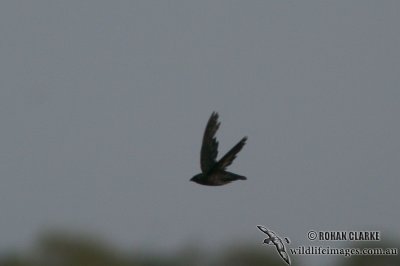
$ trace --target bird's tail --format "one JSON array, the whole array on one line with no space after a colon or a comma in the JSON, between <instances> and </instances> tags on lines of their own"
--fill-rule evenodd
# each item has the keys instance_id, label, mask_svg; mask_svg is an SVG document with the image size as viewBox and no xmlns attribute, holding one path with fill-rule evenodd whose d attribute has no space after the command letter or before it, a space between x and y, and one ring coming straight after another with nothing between
<instances>
[{"instance_id":1,"label":"bird's tail","mask_svg":"<svg viewBox=\"0 0 400 266\"><path fill-rule=\"evenodd\" d=\"M244 180L246 180L248 179L244 176L233 173L226 171L225 170L226 175L225 173L224 178L227 181Z\"/></svg>"}]
</instances>

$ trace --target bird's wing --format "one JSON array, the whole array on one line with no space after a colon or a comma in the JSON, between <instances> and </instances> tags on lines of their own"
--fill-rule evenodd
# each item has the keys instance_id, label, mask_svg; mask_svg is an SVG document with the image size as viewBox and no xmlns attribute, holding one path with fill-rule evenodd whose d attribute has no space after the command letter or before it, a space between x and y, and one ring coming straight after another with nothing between
<instances>
[{"instance_id":1,"label":"bird's wing","mask_svg":"<svg viewBox=\"0 0 400 266\"><path fill-rule=\"evenodd\" d=\"M218 121L218 114L215 112L213 112L208 121L204 134L202 143L200 160L202 173L206 173L215 165L218 152L218 142L216 139L215 135L220 125Z\"/></svg>"},{"instance_id":2,"label":"bird's wing","mask_svg":"<svg viewBox=\"0 0 400 266\"><path fill-rule=\"evenodd\" d=\"M244 137L230 150L219 160L216 166L218 169L225 170L227 166L229 166L233 161L236 157L237 153L240 152L243 147L246 143L247 137Z\"/></svg>"},{"instance_id":3,"label":"bird's wing","mask_svg":"<svg viewBox=\"0 0 400 266\"><path fill-rule=\"evenodd\" d=\"M263 233L267 234L270 238L276 236L270 233L273 232L263 226L259 225L257 225L258 229L262 231Z\"/></svg>"},{"instance_id":4,"label":"bird's wing","mask_svg":"<svg viewBox=\"0 0 400 266\"><path fill-rule=\"evenodd\" d=\"M286 251L283 251L279 252L280 255L285 262L289 265L291 265L291 261L289 256L287 252Z\"/></svg>"}]
</instances>

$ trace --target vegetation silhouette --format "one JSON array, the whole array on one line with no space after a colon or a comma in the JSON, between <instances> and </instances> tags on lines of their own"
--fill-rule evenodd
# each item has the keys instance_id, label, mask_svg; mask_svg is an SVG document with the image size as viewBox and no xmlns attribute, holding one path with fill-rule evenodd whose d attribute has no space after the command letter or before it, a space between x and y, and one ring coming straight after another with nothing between
<instances>
[{"instance_id":1,"label":"vegetation silhouette","mask_svg":"<svg viewBox=\"0 0 400 266\"><path fill-rule=\"evenodd\" d=\"M249 244L231 243L217 250L209 251L203 250L196 246L186 246L181 250L167 254L151 250L141 251L120 251L96 237L76 233L56 232L52 231L41 235L30 250L21 252L7 253L9 254L0 253L0 266L227 266L225 265L234 266L282 266L287 264L273 252L262 245ZM384 256L362 256L352 256L348 258L339 259L335 259L337 266L344 266L400 265L400 255ZM398 243L380 242L357 243L356 248L373 247L399 247ZM294 256L293 265L304 265L300 256Z\"/></svg>"}]
</instances>

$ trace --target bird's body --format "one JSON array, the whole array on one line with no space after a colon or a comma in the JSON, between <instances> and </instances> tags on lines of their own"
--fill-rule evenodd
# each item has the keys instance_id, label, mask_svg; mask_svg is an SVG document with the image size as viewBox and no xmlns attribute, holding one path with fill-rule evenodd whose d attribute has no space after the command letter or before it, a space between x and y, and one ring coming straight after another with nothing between
<instances>
[{"instance_id":1,"label":"bird's body","mask_svg":"<svg viewBox=\"0 0 400 266\"><path fill-rule=\"evenodd\" d=\"M219 186L224 185L236 180L246 180L246 177L226 171L226 167L230 165L236 157L237 153L242 149L245 144L247 137L242 138L235 146L218 161L216 159L218 152L218 142L215 136L220 124L218 121L218 113L213 112L208 122L204 133L201 151L201 161L200 159L202 173L196 175L190 180L202 185L213 186Z\"/></svg>"},{"instance_id":2,"label":"bird's body","mask_svg":"<svg viewBox=\"0 0 400 266\"><path fill-rule=\"evenodd\" d=\"M216 170L218 171L212 171L211 173L207 174L200 173L192 178L194 182L195 182L202 185L215 186L219 186L224 185L236 180L246 180L246 177L229 172L220 170Z\"/></svg>"}]
</instances>

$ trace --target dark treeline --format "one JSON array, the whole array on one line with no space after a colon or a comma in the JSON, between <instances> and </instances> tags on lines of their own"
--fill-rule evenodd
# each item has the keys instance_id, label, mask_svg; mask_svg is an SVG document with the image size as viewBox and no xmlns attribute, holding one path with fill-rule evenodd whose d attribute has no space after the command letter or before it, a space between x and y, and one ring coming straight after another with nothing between
<instances>
[{"instance_id":1,"label":"dark treeline","mask_svg":"<svg viewBox=\"0 0 400 266\"><path fill-rule=\"evenodd\" d=\"M227 266L263 266L267 265L272 266L282 266L287 265L275 252L275 250L252 245L235 245L223 247L216 252L211 253L196 247L187 247L172 254L165 254L158 252L150 251L142 252L144 251L121 252L103 242L97 239L74 234L56 233L43 234L34 244L30 250L5 254L1 252L0 259L0 266ZM336 266L400 265L400 255L396 256L353 256L349 258L343 258L339 256L335 256L328 258L334 260ZM305 265L302 261L302 256L292 256L292 265ZM370 246L377 247L376 243L366 243L362 246ZM390 245L386 243L385 247L398 247L399 245Z\"/></svg>"}]
</instances>

